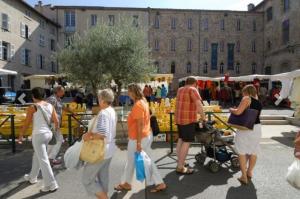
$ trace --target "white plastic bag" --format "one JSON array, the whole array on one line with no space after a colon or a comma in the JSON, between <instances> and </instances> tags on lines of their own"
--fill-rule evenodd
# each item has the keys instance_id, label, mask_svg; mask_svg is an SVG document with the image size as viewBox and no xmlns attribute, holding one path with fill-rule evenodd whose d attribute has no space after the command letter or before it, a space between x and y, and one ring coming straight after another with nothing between
<instances>
[{"instance_id":1,"label":"white plastic bag","mask_svg":"<svg viewBox=\"0 0 300 199\"><path fill-rule=\"evenodd\" d=\"M143 159L144 163L145 173L146 179L146 183L149 187L149 185L153 185L154 183L152 177L152 172L153 174L151 160L150 158L145 151L141 151L141 153L140 153Z\"/></svg>"},{"instance_id":2,"label":"white plastic bag","mask_svg":"<svg viewBox=\"0 0 300 199\"><path fill-rule=\"evenodd\" d=\"M298 189L300 189L300 160L296 158L289 168L288 167L288 171L287 174L286 179L290 185Z\"/></svg>"},{"instance_id":3,"label":"white plastic bag","mask_svg":"<svg viewBox=\"0 0 300 199\"><path fill-rule=\"evenodd\" d=\"M78 169L80 166L81 162L80 157L80 153L83 142L81 141L76 141L72 146L68 148L64 155L64 162L67 169Z\"/></svg>"}]
</instances>

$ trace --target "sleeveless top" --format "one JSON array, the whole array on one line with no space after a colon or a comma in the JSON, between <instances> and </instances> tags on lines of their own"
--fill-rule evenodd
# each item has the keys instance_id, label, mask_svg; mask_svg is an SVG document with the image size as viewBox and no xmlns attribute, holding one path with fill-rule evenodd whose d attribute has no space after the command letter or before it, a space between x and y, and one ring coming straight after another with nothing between
<instances>
[{"instance_id":1,"label":"sleeveless top","mask_svg":"<svg viewBox=\"0 0 300 199\"><path fill-rule=\"evenodd\" d=\"M262 105L260 101L252 97L251 96L251 101L250 108L253 109L258 110L259 112L256 119L255 124L260 124L260 116L262 108Z\"/></svg>"},{"instance_id":2,"label":"sleeveless top","mask_svg":"<svg viewBox=\"0 0 300 199\"><path fill-rule=\"evenodd\" d=\"M36 134L51 133L51 131L47 123L44 118L43 113L37 108L36 112L33 115L33 133L31 134ZM46 104L40 105L39 105L44 111L45 112L49 122L50 120L51 122L52 111L53 113L53 107L51 104L47 103Z\"/></svg>"}]
</instances>

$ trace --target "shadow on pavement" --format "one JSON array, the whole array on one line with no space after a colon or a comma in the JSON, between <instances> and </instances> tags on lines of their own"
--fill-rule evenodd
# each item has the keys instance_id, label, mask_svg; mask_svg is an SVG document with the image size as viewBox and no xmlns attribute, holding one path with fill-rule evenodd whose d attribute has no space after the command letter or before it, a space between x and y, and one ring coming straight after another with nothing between
<instances>
[{"instance_id":1,"label":"shadow on pavement","mask_svg":"<svg viewBox=\"0 0 300 199\"><path fill-rule=\"evenodd\" d=\"M296 134L296 132L292 131L290 132L284 132L280 133L284 136L282 137L272 137L270 138L280 143L289 147L292 147L293 149L294 145L294 141Z\"/></svg>"},{"instance_id":2,"label":"shadow on pavement","mask_svg":"<svg viewBox=\"0 0 300 199\"><path fill-rule=\"evenodd\" d=\"M34 195L28 197L22 198L25 199L36 199L41 197L52 193L53 192L48 192L44 193L40 192L41 193L38 193Z\"/></svg>"},{"instance_id":3,"label":"shadow on pavement","mask_svg":"<svg viewBox=\"0 0 300 199\"><path fill-rule=\"evenodd\" d=\"M29 186L31 186L31 184L27 182L22 182L18 183L15 187L4 194L2 195L0 195L0 198L7 198L16 193L28 187Z\"/></svg>"},{"instance_id":4,"label":"shadow on pavement","mask_svg":"<svg viewBox=\"0 0 300 199\"><path fill-rule=\"evenodd\" d=\"M238 187L230 187L227 193L226 198L227 199L241 199L239 198L248 199L257 199L257 191L253 183L251 182L246 186L242 185Z\"/></svg>"}]
</instances>

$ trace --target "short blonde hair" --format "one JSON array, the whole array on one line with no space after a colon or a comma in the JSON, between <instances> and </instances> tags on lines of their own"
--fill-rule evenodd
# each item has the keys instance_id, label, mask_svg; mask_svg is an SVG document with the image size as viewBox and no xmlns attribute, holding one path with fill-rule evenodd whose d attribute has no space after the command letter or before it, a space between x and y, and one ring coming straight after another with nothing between
<instances>
[{"instance_id":1,"label":"short blonde hair","mask_svg":"<svg viewBox=\"0 0 300 199\"><path fill-rule=\"evenodd\" d=\"M244 87L242 90L242 92L250 96L255 98L257 95L257 91L254 85L253 84L249 84L245 86Z\"/></svg>"},{"instance_id":2,"label":"short blonde hair","mask_svg":"<svg viewBox=\"0 0 300 199\"><path fill-rule=\"evenodd\" d=\"M113 103L114 99L114 92L110 89L105 89L103 90L99 90L98 92L98 96L99 100L101 100L105 102L109 105L111 105Z\"/></svg>"}]
</instances>

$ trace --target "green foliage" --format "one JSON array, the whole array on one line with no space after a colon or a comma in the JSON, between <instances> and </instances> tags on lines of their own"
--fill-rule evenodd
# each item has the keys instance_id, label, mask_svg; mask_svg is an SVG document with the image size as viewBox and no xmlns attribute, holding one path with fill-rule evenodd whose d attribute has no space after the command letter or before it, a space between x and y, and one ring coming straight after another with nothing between
<instances>
[{"instance_id":1,"label":"green foliage","mask_svg":"<svg viewBox=\"0 0 300 199\"><path fill-rule=\"evenodd\" d=\"M124 19L113 26L109 26L104 24L99 25L91 29L83 35L79 36L78 34L74 35L68 47L61 49L57 55L63 73L64 73L69 77L71 81L92 87L94 91L100 88L109 86L110 80L114 80L117 85L119 90L128 83L133 82L143 82L147 80L150 74L154 72L154 67L152 66L152 62L149 58L150 51L147 42L147 36L146 31L141 27L136 28L128 20Z\"/></svg>"}]
</instances>

